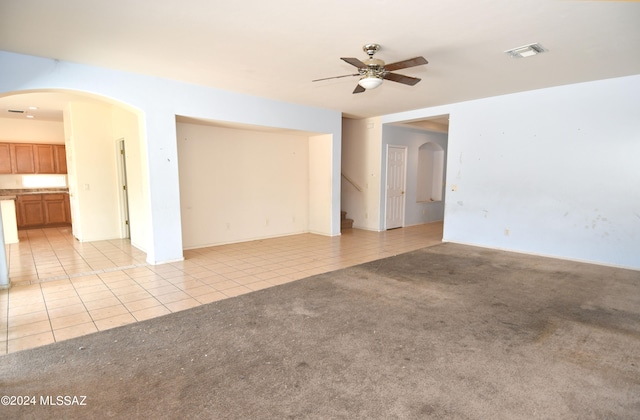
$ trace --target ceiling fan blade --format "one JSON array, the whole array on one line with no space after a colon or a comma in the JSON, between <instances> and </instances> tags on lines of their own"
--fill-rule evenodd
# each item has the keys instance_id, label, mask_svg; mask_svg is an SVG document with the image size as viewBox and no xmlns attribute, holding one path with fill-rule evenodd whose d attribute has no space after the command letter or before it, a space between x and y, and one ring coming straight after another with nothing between
<instances>
[{"instance_id":1,"label":"ceiling fan blade","mask_svg":"<svg viewBox=\"0 0 640 420\"><path fill-rule=\"evenodd\" d=\"M383 77L385 79L404 84L413 86L414 85L418 83L418 82L422 80L419 78L411 77L398 74L394 73L386 73Z\"/></svg>"},{"instance_id":2,"label":"ceiling fan blade","mask_svg":"<svg viewBox=\"0 0 640 420\"><path fill-rule=\"evenodd\" d=\"M365 68L367 67L363 62L356 58L345 57L341 57L342 60L358 68Z\"/></svg>"},{"instance_id":3,"label":"ceiling fan blade","mask_svg":"<svg viewBox=\"0 0 640 420\"><path fill-rule=\"evenodd\" d=\"M428 64L428 61L424 57L420 56L409 59L389 64L384 66L386 71L393 71L406 68L422 65Z\"/></svg>"},{"instance_id":4,"label":"ceiling fan blade","mask_svg":"<svg viewBox=\"0 0 640 420\"><path fill-rule=\"evenodd\" d=\"M341 78L348 77L359 76L359 74L355 73L357 74L352 74L337 76L324 78L312 80L312 82L322 81L325 80Z\"/></svg>"},{"instance_id":5,"label":"ceiling fan blade","mask_svg":"<svg viewBox=\"0 0 640 420\"><path fill-rule=\"evenodd\" d=\"M355 89L354 88L353 94L361 93L365 91L366 89L360 85L358 84Z\"/></svg>"}]
</instances>

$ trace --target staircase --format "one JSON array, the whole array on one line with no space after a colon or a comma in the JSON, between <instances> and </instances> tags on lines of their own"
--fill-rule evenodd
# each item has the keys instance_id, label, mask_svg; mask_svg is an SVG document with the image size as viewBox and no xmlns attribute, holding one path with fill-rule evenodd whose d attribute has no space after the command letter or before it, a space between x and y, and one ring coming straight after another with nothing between
<instances>
[{"instance_id":1,"label":"staircase","mask_svg":"<svg viewBox=\"0 0 640 420\"><path fill-rule=\"evenodd\" d=\"M341 211L341 230L347 229L351 229L354 221L351 219L347 219L346 216L347 212L345 211Z\"/></svg>"}]
</instances>

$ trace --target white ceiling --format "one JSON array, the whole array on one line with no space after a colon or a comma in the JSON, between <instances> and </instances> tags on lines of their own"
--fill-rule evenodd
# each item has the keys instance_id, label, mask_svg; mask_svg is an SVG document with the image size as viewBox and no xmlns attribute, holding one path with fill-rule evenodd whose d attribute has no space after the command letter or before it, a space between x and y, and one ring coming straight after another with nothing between
<instances>
[{"instance_id":1,"label":"white ceiling","mask_svg":"<svg viewBox=\"0 0 640 420\"><path fill-rule=\"evenodd\" d=\"M236 0L121 0L99 1L77 0L21 0L0 2L0 49L168 78L296 103L338 110L350 117L368 117L521 91L640 73L640 1L488 0ZM366 43L379 43L383 49L375 56L389 63L422 55L430 64L397 72L423 79L413 88L386 80L380 88L352 95L358 77L337 79L312 83L313 79L354 73L355 68L344 62L339 57L367 58L361 47ZM21 101L16 95L0 99L0 112L7 118L6 109L34 101L42 113L64 101L51 94L32 96ZM535 42L542 44L549 52L525 59L510 58L504 50Z\"/></svg>"}]
</instances>

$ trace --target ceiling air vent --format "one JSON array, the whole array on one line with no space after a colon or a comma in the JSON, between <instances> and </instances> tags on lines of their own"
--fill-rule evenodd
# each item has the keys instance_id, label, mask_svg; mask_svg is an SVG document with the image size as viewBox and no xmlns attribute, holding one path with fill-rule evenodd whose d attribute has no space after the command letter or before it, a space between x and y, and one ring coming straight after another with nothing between
<instances>
[{"instance_id":1,"label":"ceiling air vent","mask_svg":"<svg viewBox=\"0 0 640 420\"><path fill-rule=\"evenodd\" d=\"M523 58L532 56L548 51L538 43L531 44L515 48L506 51L504 52L514 58Z\"/></svg>"},{"instance_id":2,"label":"ceiling air vent","mask_svg":"<svg viewBox=\"0 0 640 420\"><path fill-rule=\"evenodd\" d=\"M9 109L8 112L15 113L20 113L22 114L26 111L22 110L19 110Z\"/></svg>"}]
</instances>

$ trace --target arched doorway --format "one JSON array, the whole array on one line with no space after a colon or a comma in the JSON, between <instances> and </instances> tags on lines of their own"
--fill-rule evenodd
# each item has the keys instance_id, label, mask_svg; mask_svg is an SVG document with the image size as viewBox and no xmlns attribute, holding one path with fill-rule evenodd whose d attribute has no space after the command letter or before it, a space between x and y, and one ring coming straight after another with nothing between
<instances>
[{"instance_id":1,"label":"arched doorway","mask_svg":"<svg viewBox=\"0 0 640 420\"><path fill-rule=\"evenodd\" d=\"M145 184L146 162L143 141L144 135L140 112L132 107L108 98L82 92L66 90L13 91L0 97L0 109L10 109L23 112L8 112L0 117L4 121L0 129L0 140L10 142L64 144L66 148L67 162L66 178L74 237L82 242L121 238L130 236L132 244L142 250L146 249L148 201ZM122 196L122 178L120 174L125 168L128 180L127 197ZM122 140L126 143L126 156L122 160L120 154ZM21 186L18 178L10 180L11 186ZM128 200L129 218L124 210Z\"/></svg>"},{"instance_id":2,"label":"arched doorway","mask_svg":"<svg viewBox=\"0 0 640 420\"><path fill-rule=\"evenodd\" d=\"M443 200L443 188L445 162L444 159L444 150L441 146L434 142L427 142L420 146L418 150L417 184L416 198L418 202L439 202Z\"/></svg>"}]
</instances>

